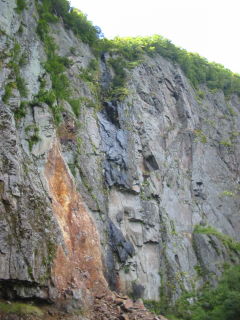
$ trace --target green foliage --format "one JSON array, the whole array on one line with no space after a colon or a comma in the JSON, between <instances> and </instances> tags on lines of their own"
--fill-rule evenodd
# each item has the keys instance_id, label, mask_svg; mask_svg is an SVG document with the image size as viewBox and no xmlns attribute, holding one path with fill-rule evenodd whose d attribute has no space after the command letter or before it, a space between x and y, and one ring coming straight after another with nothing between
<instances>
[{"instance_id":1,"label":"green foliage","mask_svg":"<svg viewBox=\"0 0 240 320\"><path fill-rule=\"evenodd\" d=\"M103 95L105 100L116 100L121 101L125 99L128 94L129 96L129 91L126 87L127 74L126 70L129 66L129 64L124 57L118 56L119 57L111 58L108 60L108 64L111 66L114 71L114 76L112 80L110 88L109 89L105 91Z\"/></svg>"},{"instance_id":2,"label":"green foliage","mask_svg":"<svg viewBox=\"0 0 240 320\"><path fill-rule=\"evenodd\" d=\"M197 294L185 295L177 301L174 310L175 315L181 319L186 320L239 320L240 318L240 266L235 266L225 271L223 276L216 289L214 289L207 287L201 292ZM190 303L190 301L195 301L194 303Z\"/></svg>"},{"instance_id":3,"label":"green foliage","mask_svg":"<svg viewBox=\"0 0 240 320\"><path fill-rule=\"evenodd\" d=\"M63 109L60 105L55 103L56 100L59 104L59 100L68 99L71 92L68 77L64 73L71 64L70 60L68 58L57 55L56 51L57 47L53 38L49 34L50 28L49 30L48 22L56 22L53 18L55 13L59 14L63 10L67 7L63 5L67 1L55 1L43 0L42 5L38 5L38 10L40 18L38 23L37 32L44 44L47 56L47 60L44 65L46 71L50 74L52 82L52 90L48 91L44 90L44 83L41 83L41 87L38 94L35 98L34 103L39 102L43 102L48 104L52 112L54 121L56 125L60 124L62 118L61 113Z\"/></svg>"},{"instance_id":4,"label":"green foliage","mask_svg":"<svg viewBox=\"0 0 240 320\"><path fill-rule=\"evenodd\" d=\"M77 175L76 171L76 167L75 163L68 163L68 166L73 176L76 177L76 173Z\"/></svg>"},{"instance_id":5,"label":"green foliage","mask_svg":"<svg viewBox=\"0 0 240 320\"><path fill-rule=\"evenodd\" d=\"M9 82L5 87L5 92L2 98L2 100L4 103L8 103L10 97L11 97L13 87L14 88L16 88L16 83L14 82Z\"/></svg>"},{"instance_id":6,"label":"green foliage","mask_svg":"<svg viewBox=\"0 0 240 320\"><path fill-rule=\"evenodd\" d=\"M20 43L15 42L14 46L10 52L10 55L13 61L14 61L18 60L21 50L21 48L19 44Z\"/></svg>"},{"instance_id":7,"label":"green foliage","mask_svg":"<svg viewBox=\"0 0 240 320\"><path fill-rule=\"evenodd\" d=\"M28 92L27 89L25 81L19 74L16 78L16 84L21 96L23 97L27 97Z\"/></svg>"},{"instance_id":8,"label":"green foliage","mask_svg":"<svg viewBox=\"0 0 240 320\"><path fill-rule=\"evenodd\" d=\"M25 0L17 0L16 2L17 6L16 11L18 13L20 13L27 7L26 2Z\"/></svg>"},{"instance_id":9,"label":"green foliage","mask_svg":"<svg viewBox=\"0 0 240 320\"><path fill-rule=\"evenodd\" d=\"M26 113L26 107L27 103L25 102L21 102L20 107L14 112L15 120L19 120L24 117L25 117Z\"/></svg>"},{"instance_id":10,"label":"green foliage","mask_svg":"<svg viewBox=\"0 0 240 320\"><path fill-rule=\"evenodd\" d=\"M26 54L20 55L21 53L21 48L19 44L16 41L13 47L10 52L10 55L11 59L8 64L8 67L12 69L11 76L12 78L16 78L16 84L15 82L12 82L7 85L5 93L6 97L3 97L5 103L7 102L11 94L12 88L15 87L19 90L20 95L23 97L27 97L28 92L27 89L25 81L21 76L20 73L20 66L22 66L27 63L27 59ZM14 83L14 86L13 87L13 83Z\"/></svg>"},{"instance_id":11,"label":"green foliage","mask_svg":"<svg viewBox=\"0 0 240 320\"><path fill-rule=\"evenodd\" d=\"M203 130L196 129L195 131L194 129L195 141L199 141L204 144L207 143L207 138L202 131Z\"/></svg>"},{"instance_id":12,"label":"green foliage","mask_svg":"<svg viewBox=\"0 0 240 320\"><path fill-rule=\"evenodd\" d=\"M21 67L26 65L28 60L28 57L26 53L23 53L19 60L19 66L21 66Z\"/></svg>"},{"instance_id":13,"label":"green foliage","mask_svg":"<svg viewBox=\"0 0 240 320\"><path fill-rule=\"evenodd\" d=\"M233 145L233 143L229 140L224 140L220 141L220 144L226 147L232 147Z\"/></svg>"},{"instance_id":14,"label":"green foliage","mask_svg":"<svg viewBox=\"0 0 240 320\"><path fill-rule=\"evenodd\" d=\"M101 30L97 27L93 26L91 22L87 18L85 14L78 10L70 7L69 1L65 0L43 0L42 5L38 5L38 9L41 19L38 25L38 33L43 41L44 33L47 33L48 26L47 25L48 22L57 22L57 17L61 17L66 27L72 30L82 41L91 45L95 45L98 41L98 40L101 35Z\"/></svg>"},{"instance_id":15,"label":"green foliage","mask_svg":"<svg viewBox=\"0 0 240 320\"><path fill-rule=\"evenodd\" d=\"M61 118L61 113L63 110L63 108L59 105L56 102L56 91L52 90L46 91L48 90L44 90L44 88L41 88L38 93L34 98L33 102L30 104L35 105L36 105L40 103L44 103L48 104L53 115L53 119L55 124L58 126L61 122L62 116Z\"/></svg>"},{"instance_id":16,"label":"green foliage","mask_svg":"<svg viewBox=\"0 0 240 320\"><path fill-rule=\"evenodd\" d=\"M61 123L62 117L61 112L62 114L63 108L63 107L59 105L52 105L50 108L52 112L55 125L57 126Z\"/></svg>"},{"instance_id":17,"label":"green foliage","mask_svg":"<svg viewBox=\"0 0 240 320\"><path fill-rule=\"evenodd\" d=\"M200 99L204 99L205 96L205 92L201 90L197 90L197 94L199 98Z\"/></svg>"},{"instance_id":18,"label":"green foliage","mask_svg":"<svg viewBox=\"0 0 240 320\"><path fill-rule=\"evenodd\" d=\"M231 116L237 116L237 114L231 106L227 105L228 106L228 110Z\"/></svg>"},{"instance_id":19,"label":"green foliage","mask_svg":"<svg viewBox=\"0 0 240 320\"><path fill-rule=\"evenodd\" d=\"M29 150L32 151L33 145L38 143L41 139L39 135L39 128L34 124L32 125L30 125L25 128L25 131L28 136L28 138Z\"/></svg>"},{"instance_id":20,"label":"green foliage","mask_svg":"<svg viewBox=\"0 0 240 320\"><path fill-rule=\"evenodd\" d=\"M88 20L86 15L80 11L76 9L71 8L69 12L63 14L62 16L65 24L78 36L79 36L82 41L89 44L90 45L94 45L98 41L99 37L101 34L101 30L92 25L92 23Z\"/></svg>"},{"instance_id":21,"label":"green foliage","mask_svg":"<svg viewBox=\"0 0 240 320\"><path fill-rule=\"evenodd\" d=\"M52 82L52 87L54 91L57 98L60 99L67 99L69 96L70 92L69 85L69 81L67 77L64 73L68 60L55 54L50 53L52 54L51 55L45 64L45 69L50 73Z\"/></svg>"},{"instance_id":22,"label":"green foliage","mask_svg":"<svg viewBox=\"0 0 240 320\"><path fill-rule=\"evenodd\" d=\"M75 47L71 47L70 49L70 53L75 56L76 54L76 48Z\"/></svg>"},{"instance_id":23,"label":"green foliage","mask_svg":"<svg viewBox=\"0 0 240 320\"><path fill-rule=\"evenodd\" d=\"M126 77L126 73L125 69L127 65L126 60L121 57L117 57L119 58L110 58L108 61L108 62L111 66L113 69L115 73L115 75L113 79L113 83L112 84L113 88L119 87L123 87L125 85Z\"/></svg>"},{"instance_id":24,"label":"green foliage","mask_svg":"<svg viewBox=\"0 0 240 320\"><path fill-rule=\"evenodd\" d=\"M161 302L160 301L150 300L144 300L144 304L147 309L156 314L161 314L165 313L163 311L164 308Z\"/></svg>"},{"instance_id":25,"label":"green foliage","mask_svg":"<svg viewBox=\"0 0 240 320\"><path fill-rule=\"evenodd\" d=\"M226 190L222 192L221 195L222 196L232 197L236 194L235 193L231 191Z\"/></svg>"},{"instance_id":26,"label":"green foliage","mask_svg":"<svg viewBox=\"0 0 240 320\"><path fill-rule=\"evenodd\" d=\"M44 41L45 37L49 30L49 27L47 21L42 19L39 19L36 31L42 41Z\"/></svg>"},{"instance_id":27,"label":"green foliage","mask_svg":"<svg viewBox=\"0 0 240 320\"><path fill-rule=\"evenodd\" d=\"M112 40L103 39L101 42L101 50L116 54L131 62L140 62L144 53L152 56L159 54L175 63L178 63L195 88L197 88L199 84L203 84L207 85L209 89L213 90L218 89L222 89L227 96L233 93L240 95L240 75L235 74L221 65L216 63L210 63L204 58L195 53L190 53L185 50L174 45L167 39L159 35L155 35L151 37L141 37L129 38L131 37L121 38L117 37Z\"/></svg>"},{"instance_id":28,"label":"green foliage","mask_svg":"<svg viewBox=\"0 0 240 320\"><path fill-rule=\"evenodd\" d=\"M195 265L194 268L197 273L199 277L203 277L205 273L201 266L199 265Z\"/></svg>"},{"instance_id":29,"label":"green foliage","mask_svg":"<svg viewBox=\"0 0 240 320\"><path fill-rule=\"evenodd\" d=\"M166 315L168 319L175 320L179 319L184 320L240 320L240 267L238 264L237 266L229 267L224 273L217 287L213 288L206 286L198 291L185 293L178 299L174 305L165 305L160 301L145 300L144 303L149 310L157 314L162 314Z\"/></svg>"},{"instance_id":30,"label":"green foliage","mask_svg":"<svg viewBox=\"0 0 240 320\"><path fill-rule=\"evenodd\" d=\"M69 102L71 106L73 111L78 118L80 114L81 104L81 100L77 99L70 99Z\"/></svg>"},{"instance_id":31,"label":"green foliage","mask_svg":"<svg viewBox=\"0 0 240 320\"><path fill-rule=\"evenodd\" d=\"M43 316L43 312L38 307L28 304L24 303L20 303L16 302L7 303L3 301L0 301L0 312L7 313L7 314L10 313L21 315L28 315Z\"/></svg>"},{"instance_id":32,"label":"green foliage","mask_svg":"<svg viewBox=\"0 0 240 320\"><path fill-rule=\"evenodd\" d=\"M83 81L88 83L92 88L93 89L98 87L99 85L98 83L99 67L98 61L96 59L92 59L89 63L87 68L83 69L84 68L81 68L81 72L79 76Z\"/></svg>"},{"instance_id":33,"label":"green foliage","mask_svg":"<svg viewBox=\"0 0 240 320\"><path fill-rule=\"evenodd\" d=\"M211 226L206 226L196 225L194 231L194 233L197 233L211 235L215 236L220 240L221 240L224 245L230 249L236 251L240 251L240 243L236 241L229 236L222 233Z\"/></svg>"},{"instance_id":34,"label":"green foliage","mask_svg":"<svg viewBox=\"0 0 240 320\"><path fill-rule=\"evenodd\" d=\"M109 99L114 100L123 101L129 94L129 90L127 88L123 87L114 87L116 88L112 88L109 92Z\"/></svg>"},{"instance_id":35,"label":"green foliage","mask_svg":"<svg viewBox=\"0 0 240 320\"><path fill-rule=\"evenodd\" d=\"M52 87L58 99L65 99L69 98L70 93L69 82L69 81L66 75L64 74L52 74L51 78L52 80Z\"/></svg>"},{"instance_id":36,"label":"green foliage","mask_svg":"<svg viewBox=\"0 0 240 320\"><path fill-rule=\"evenodd\" d=\"M56 100L56 96L54 91L52 90L47 91L41 88L38 93L35 97L33 101L33 104L44 103L48 104L51 107L54 103Z\"/></svg>"}]
</instances>

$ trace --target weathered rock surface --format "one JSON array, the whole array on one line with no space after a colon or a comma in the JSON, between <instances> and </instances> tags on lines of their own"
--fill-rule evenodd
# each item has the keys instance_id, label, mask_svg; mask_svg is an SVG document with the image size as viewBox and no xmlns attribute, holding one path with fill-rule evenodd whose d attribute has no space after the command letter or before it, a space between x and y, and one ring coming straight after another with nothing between
<instances>
[{"instance_id":1,"label":"weathered rock surface","mask_svg":"<svg viewBox=\"0 0 240 320\"><path fill-rule=\"evenodd\" d=\"M94 296L109 292L107 280L110 288L141 298L158 300L160 292L174 301L184 289L201 286L206 279L215 282L225 263L238 263L240 257L238 252L231 249L219 237L193 232L196 225L211 226L236 241L240 240L239 190L240 122L239 97L233 96L227 100L221 91L212 93L203 86L204 97L200 100L179 67L159 56L145 57L145 61L128 73L129 96L123 102L105 101L100 110L83 104L79 116L75 115L67 101L60 101L63 107L61 124L56 128L51 110L45 103L28 104L25 116L20 119L15 118L22 101L33 101L40 88L40 79L45 78L47 87L51 89L51 81L42 64L46 59L43 45L36 33L37 13L34 2L28 0L28 8L19 15L14 9L16 5L14 0L0 0L0 48L1 52L0 95L2 99L8 83L13 81L8 53L18 41L22 53L27 53L27 62L19 70L27 85L28 97L23 99L15 87L8 102L0 101L1 156L0 161L0 297L9 299L20 298L54 301L70 309L93 304ZM59 23L51 28L61 56L66 56L73 61L67 72L75 98L95 99L89 84L79 78L80 71L85 68L94 57L89 48ZM113 72L106 61L99 61L101 86L105 87ZM114 317L111 319L133 319L132 312ZM36 131L40 138L30 148L30 142ZM74 56L69 49L74 47L77 51ZM24 29L19 32L20 24Z\"/></svg>"}]
</instances>

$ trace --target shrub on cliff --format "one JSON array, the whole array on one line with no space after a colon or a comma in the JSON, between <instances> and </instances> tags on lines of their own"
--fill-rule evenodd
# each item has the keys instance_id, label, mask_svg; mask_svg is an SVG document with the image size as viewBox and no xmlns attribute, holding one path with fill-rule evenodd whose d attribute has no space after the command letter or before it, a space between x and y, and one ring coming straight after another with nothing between
<instances>
[{"instance_id":1,"label":"shrub on cliff","mask_svg":"<svg viewBox=\"0 0 240 320\"><path fill-rule=\"evenodd\" d=\"M79 10L71 7L69 0L43 0L38 6L38 10L40 14L42 20L42 24L47 22L56 22L56 17L61 17L66 27L72 30L76 35L80 37L82 41L91 45L97 42L101 35L101 31L99 27L96 27L88 20L86 15Z\"/></svg>"},{"instance_id":2,"label":"shrub on cliff","mask_svg":"<svg viewBox=\"0 0 240 320\"><path fill-rule=\"evenodd\" d=\"M204 289L201 293L191 297L190 298L195 300L196 302L192 304L190 302L189 295L184 297L180 298L175 307L175 316L180 319L187 320L240 320L240 266L239 265L230 268L225 272L217 287L214 289L209 287ZM171 320L171 315L169 317Z\"/></svg>"},{"instance_id":3,"label":"shrub on cliff","mask_svg":"<svg viewBox=\"0 0 240 320\"><path fill-rule=\"evenodd\" d=\"M107 51L111 53L120 55L129 61L141 61L142 56L144 53L152 56L159 54L175 63L179 64L182 69L191 82L194 87L197 88L199 84L205 84L211 90L221 89L227 96L233 93L240 95L240 75L236 74L225 68L220 64L210 62L196 53L187 52L186 50L176 46L169 40L159 35L155 35L150 37L135 37L133 38L129 37L123 38L117 37L112 40L103 39L105 40L101 42L102 50Z\"/></svg>"}]
</instances>

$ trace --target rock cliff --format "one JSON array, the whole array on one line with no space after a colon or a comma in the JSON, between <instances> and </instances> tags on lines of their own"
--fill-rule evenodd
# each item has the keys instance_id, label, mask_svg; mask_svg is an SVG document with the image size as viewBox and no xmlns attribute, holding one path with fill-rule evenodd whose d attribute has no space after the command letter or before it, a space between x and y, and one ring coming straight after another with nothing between
<instances>
[{"instance_id":1,"label":"rock cliff","mask_svg":"<svg viewBox=\"0 0 240 320\"><path fill-rule=\"evenodd\" d=\"M240 258L238 247L240 224L239 206L240 178L239 164L240 148L240 98L234 94L226 98L221 90L213 92L202 84L201 94L193 88L179 66L157 54L151 57L147 56L134 68L126 70L128 94L122 99L99 99L100 94L113 80L116 74L110 63L111 55L106 51L97 60L92 50L63 25L61 19L50 25L49 33L54 41L57 55L65 61L66 67L61 73L69 82L70 99L56 97L50 106L52 88L56 87L51 69L46 63L48 56L46 46L37 32L39 14L34 1L28 1L25 9L17 12L15 0L0 0L0 127L1 131L0 186L0 296L9 299L19 298L40 300L65 304L69 307L91 305L93 296L106 294L110 289L146 299L174 301L186 290L201 287L207 280L215 284L225 264L238 263ZM93 61L97 62L97 67L93 68Z\"/></svg>"}]
</instances>

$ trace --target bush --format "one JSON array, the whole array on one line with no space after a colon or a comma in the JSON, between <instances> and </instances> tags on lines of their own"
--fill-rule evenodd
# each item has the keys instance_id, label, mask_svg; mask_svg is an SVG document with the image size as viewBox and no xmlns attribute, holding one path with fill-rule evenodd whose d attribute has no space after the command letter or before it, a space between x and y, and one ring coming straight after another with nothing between
<instances>
[{"instance_id":1,"label":"bush","mask_svg":"<svg viewBox=\"0 0 240 320\"><path fill-rule=\"evenodd\" d=\"M47 29L46 22L55 22L57 16L62 18L65 26L72 30L77 36L79 36L82 41L90 45L94 45L98 40L101 35L101 30L97 27L93 26L91 22L88 20L86 15L80 11L71 7L69 1L65 0L43 0L42 5L38 5L38 9L41 19L39 22L38 33L43 41L44 33Z\"/></svg>"},{"instance_id":2,"label":"bush","mask_svg":"<svg viewBox=\"0 0 240 320\"><path fill-rule=\"evenodd\" d=\"M57 126L61 123L62 117L61 113L63 110L62 106L56 105L50 107L53 115L53 119L56 126L57 124Z\"/></svg>"},{"instance_id":3,"label":"bush","mask_svg":"<svg viewBox=\"0 0 240 320\"><path fill-rule=\"evenodd\" d=\"M16 4L17 2L17 8L16 9L17 13L20 13L25 9L27 5L26 6L26 1L24 0L17 0Z\"/></svg>"},{"instance_id":4,"label":"bush","mask_svg":"<svg viewBox=\"0 0 240 320\"><path fill-rule=\"evenodd\" d=\"M9 82L5 87L5 92L2 98L2 100L4 103L8 103L9 99L10 98L12 93L12 89L16 87L16 83L14 82Z\"/></svg>"},{"instance_id":5,"label":"bush","mask_svg":"<svg viewBox=\"0 0 240 320\"><path fill-rule=\"evenodd\" d=\"M144 300L144 304L147 309L156 314L162 314L163 312L162 305L159 301L151 300Z\"/></svg>"},{"instance_id":6,"label":"bush","mask_svg":"<svg viewBox=\"0 0 240 320\"><path fill-rule=\"evenodd\" d=\"M23 97L27 97L28 92L27 89L25 81L22 77L18 75L16 78L16 84L21 96Z\"/></svg>"},{"instance_id":7,"label":"bush","mask_svg":"<svg viewBox=\"0 0 240 320\"><path fill-rule=\"evenodd\" d=\"M77 99L70 99L69 102L71 106L73 111L78 118L80 114L81 104L81 100Z\"/></svg>"},{"instance_id":8,"label":"bush","mask_svg":"<svg viewBox=\"0 0 240 320\"><path fill-rule=\"evenodd\" d=\"M240 252L240 242L235 241L234 239L229 236L222 233L216 229L211 226L206 226L196 225L194 231L195 233L199 233L204 234L216 236L225 246L232 250ZM228 195L230 195L229 193Z\"/></svg>"},{"instance_id":9,"label":"bush","mask_svg":"<svg viewBox=\"0 0 240 320\"><path fill-rule=\"evenodd\" d=\"M37 316L43 316L43 313L40 308L37 307L29 304L23 303L14 302L10 303L0 302L0 308L1 312L6 313L12 313L20 315L25 315L29 314Z\"/></svg>"},{"instance_id":10,"label":"bush","mask_svg":"<svg viewBox=\"0 0 240 320\"><path fill-rule=\"evenodd\" d=\"M16 110L14 113L15 118L16 120L20 120L21 118L25 117L26 113L26 107L27 103L25 102L21 102L20 107L17 109Z\"/></svg>"},{"instance_id":11,"label":"bush","mask_svg":"<svg viewBox=\"0 0 240 320\"><path fill-rule=\"evenodd\" d=\"M225 272L216 288L205 287L197 292L184 293L176 302L175 305L168 305L167 308L159 301L144 301L145 306L153 312L157 314L162 314L166 315L168 319L175 320L179 319L184 320L240 320L240 265L229 267Z\"/></svg>"},{"instance_id":12,"label":"bush","mask_svg":"<svg viewBox=\"0 0 240 320\"><path fill-rule=\"evenodd\" d=\"M240 266L236 266L226 270L222 279L216 289L212 289L208 288L204 290L202 294L198 297L198 301L191 307L192 311L192 316L191 320L240 320Z\"/></svg>"},{"instance_id":13,"label":"bush","mask_svg":"<svg viewBox=\"0 0 240 320\"><path fill-rule=\"evenodd\" d=\"M233 93L240 95L240 75L235 74L221 65L213 62L211 63L206 59L195 53L190 53L185 50L174 45L167 39L159 35L155 35L151 37L141 37L129 38L131 37L121 38L117 37L112 40L103 39L101 42L99 51L107 51L111 53L116 54L131 62L140 62L144 54L147 54L151 56L158 54L176 63L178 63L195 88L197 88L199 84L206 84L210 90L221 89L227 96Z\"/></svg>"},{"instance_id":14,"label":"bush","mask_svg":"<svg viewBox=\"0 0 240 320\"><path fill-rule=\"evenodd\" d=\"M45 103L49 105L50 106L52 106L56 100L56 98L55 94L53 90L47 91L43 90L45 89L40 89L38 93L35 97L32 104Z\"/></svg>"},{"instance_id":15,"label":"bush","mask_svg":"<svg viewBox=\"0 0 240 320\"><path fill-rule=\"evenodd\" d=\"M41 141L41 139L39 135L39 127L38 127L35 124L31 125L30 125L25 128L25 131L28 136L28 139L27 139L29 146L29 150L32 151L33 145L39 143L37 142Z\"/></svg>"}]
</instances>

